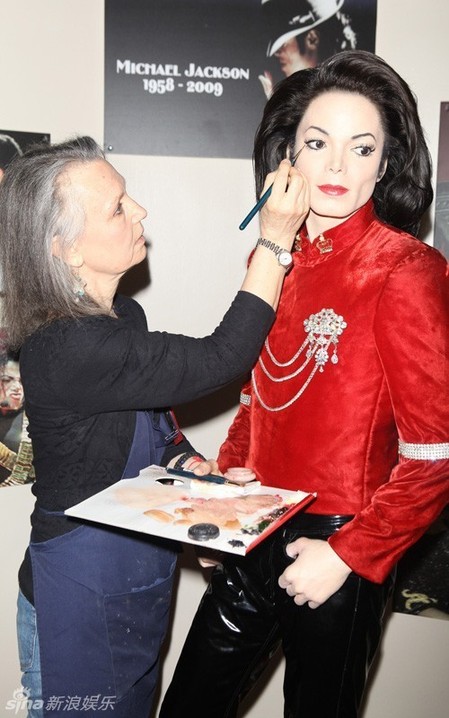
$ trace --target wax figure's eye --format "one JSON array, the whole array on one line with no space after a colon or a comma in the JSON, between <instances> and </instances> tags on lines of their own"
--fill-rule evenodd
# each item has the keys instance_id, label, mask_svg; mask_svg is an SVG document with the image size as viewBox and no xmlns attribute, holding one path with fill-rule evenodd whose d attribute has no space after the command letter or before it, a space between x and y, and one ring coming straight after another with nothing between
<instances>
[{"instance_id":1,"label":"wax figure's eye","mask_svg":"<svg viewBox=\"0 0 449 718\"><path fill-rule=\"evenodd\" d=\"M305 145L310 149L314 150L318 150L322 149L326 146L324 140L320 139L312 139L305 141Z\"/></svg>"},{"instance_id":2,"label":"wax figure's eye","mask_svg":"<svg viewBox=\"0 0 449 718\"><path fill-rule=\"evenodd\" d=\"M119 215L123 213L123 206L121 202L117 205L117 207L114 213L115 215Z\"/></svg>"},{"instance_id":3,"label":"wax figure's eye","mask_svg":"<svg viewBox=\"0 0 449 718\"><path fill-rule=\"evenodd\" d=\"M364 157L368 157L375 151L375 147L371 145L369 145L363 144L365 145L360 145L352 149L358 155Z\"/></svg>"}]
</instances>

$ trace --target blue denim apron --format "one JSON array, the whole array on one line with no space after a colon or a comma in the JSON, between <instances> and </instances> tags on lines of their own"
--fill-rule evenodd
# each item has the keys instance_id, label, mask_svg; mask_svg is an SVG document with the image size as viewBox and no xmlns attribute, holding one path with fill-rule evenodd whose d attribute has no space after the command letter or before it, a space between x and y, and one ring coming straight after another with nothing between
<instances>
[{"instance_id":1,"label":"blue denim apron","mask_svg":"<svg viewBox=\"0 0 449 718\"><path fill-rule=\"evenodd\" d=\"M175 544L143 535L93 524L86 524L53 539L30 545L37 624L41 657L44 715L54 718L96 712L112 715L116 718L148 718L157 681L160 647L167 629L177 549ZM163 413L137 412L136 427L132 447L122 478L136 476L141 468L160 461L167 443L166 424Z\"/></svg>"}]
</instances>

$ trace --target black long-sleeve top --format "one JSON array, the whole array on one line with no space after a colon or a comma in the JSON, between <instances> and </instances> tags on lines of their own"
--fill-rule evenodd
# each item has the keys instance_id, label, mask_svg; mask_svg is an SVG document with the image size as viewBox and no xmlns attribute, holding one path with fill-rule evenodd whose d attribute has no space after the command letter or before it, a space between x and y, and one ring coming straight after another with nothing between
<instances>
[{"instance_id":1,"label":"black long-sleeve top","mask_svg":"<svg viewBox=\"0 0 449 718\"><path fill-rule=\"evenodd\" d=\"M33 486L37 506L48 511L62 511L120 480L130 452L138 410L159 409L181 404L211 393L245 373L255 362L266 334L274 320L274 312L268 304L248 292L240 291L220 324L211 335L201 338L148 331L144 313L138 302L118 295L113 308L118 317L96 316L52 322L27 339L21 350L20 366L33 451L36 480ZM36 509L32 514L33 540L46 540L74 528L77 523L62 517L49 517ZM20 574L20 582L26 596L30 594L27 577L30 568L24 565ZM163 460L167 463L172 456L186 449L179 445L167 449Z\"/></svg>"}]
</instances>

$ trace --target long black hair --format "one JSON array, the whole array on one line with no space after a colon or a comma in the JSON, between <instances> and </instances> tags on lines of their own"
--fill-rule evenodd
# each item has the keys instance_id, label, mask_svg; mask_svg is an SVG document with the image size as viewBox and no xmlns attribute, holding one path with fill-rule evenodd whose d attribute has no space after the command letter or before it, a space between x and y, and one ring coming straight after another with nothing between
<instances>
[{"instance_id":1,"label":"long black hair","mask_svg":"<svg viewBox=\"0 0 449 718\"><path fill-rule=\"evenodd\" d=\"M433 200L431 181L432 164L418 113L416 99L406 82L383 59L369 52L356 50L340 52L321 63L318 67L297 72L280 82L266 105L261 123L256 133L253 156L257 195L260 196L266 174L275 169L288 152L293 153L297 127L312 100L323 93L334 90L356 93L370 100L379 111L386 139L383 159L388 159L387 169L381 180L377 182L373 196L375 211L381 220L416 236L423 215Z\"/></svg>"}]
</instances>

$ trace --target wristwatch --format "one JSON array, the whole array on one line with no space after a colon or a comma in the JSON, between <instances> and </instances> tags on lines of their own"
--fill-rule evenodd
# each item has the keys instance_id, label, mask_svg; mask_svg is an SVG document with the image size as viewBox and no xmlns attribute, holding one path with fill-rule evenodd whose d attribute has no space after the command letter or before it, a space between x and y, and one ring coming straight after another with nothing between
<instances>
[{"instance_id":1,"label":"wristwatch","mask_svg":"<svg viewBox=\"0 0 449 718\"><path fill-rule=\"evenodd\" d=\"M277 258L279 265L283 267L287 271L292 267L293 261L291 253L287 250L283 248L271 241L264 238L259 238L257 242L257 246L261 245L274 252Z\"/></svg>"}]
</instances>

